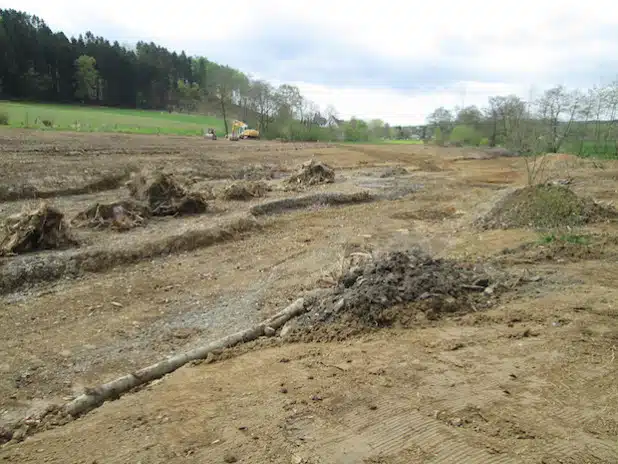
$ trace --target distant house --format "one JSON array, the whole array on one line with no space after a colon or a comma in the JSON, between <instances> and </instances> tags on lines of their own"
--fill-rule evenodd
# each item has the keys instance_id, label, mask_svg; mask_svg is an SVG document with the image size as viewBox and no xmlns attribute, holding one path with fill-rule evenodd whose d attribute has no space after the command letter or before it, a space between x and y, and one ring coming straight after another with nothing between
<instances>
[{"instance_id":1,"label":"distant house","mask_svg":"<svg viewBox=\"0 0 618 464\"><path fill-rule=\"evenodd\" d=\"M323 117L318 114L316 114L313 120L313 123L318 125L323 128L328 126L328 119Z\"/></svg>"},{"instance_id":2,"label":"distant house","mask_svg":"<svg viewBox=\"0 0 618 464\"><path fill-rule=\"evenodd\" d=\"M338 119L333 116L329 116L328 118L320 117L319 116L319 121L315 121L321 126L319 127L326 128L328 127L333 128L340 128L344 122L344 120Z\"/></svg>"}]
</instances>

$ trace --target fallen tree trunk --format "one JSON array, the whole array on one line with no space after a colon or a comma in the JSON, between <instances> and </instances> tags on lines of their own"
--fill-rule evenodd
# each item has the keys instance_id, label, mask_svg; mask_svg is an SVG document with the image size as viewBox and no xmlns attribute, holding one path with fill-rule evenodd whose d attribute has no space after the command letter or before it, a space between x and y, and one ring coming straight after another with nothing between
<instances>
[{"instance_id":1,"label":"fallen tree trunk","mask_svg":"<svg viewBox=\"0 0 618 464\"><path fill-rule=\"evenodd\" d=\"M243 343L254 340L264 335L273 335L275 330L281 327L289 320L305 312L305 302L303 298L299 298L293 303L278 313L254 327L233 334L199 348L173 356L167 359L101 385L94 389L89 389L87 393L81 395L63 406L63 412L74 417L79 416L99 406L108 400L115 399L134 388L162 377L176 370L191 361L206 358L209 353Z\"/></svg>"}]
</instances>

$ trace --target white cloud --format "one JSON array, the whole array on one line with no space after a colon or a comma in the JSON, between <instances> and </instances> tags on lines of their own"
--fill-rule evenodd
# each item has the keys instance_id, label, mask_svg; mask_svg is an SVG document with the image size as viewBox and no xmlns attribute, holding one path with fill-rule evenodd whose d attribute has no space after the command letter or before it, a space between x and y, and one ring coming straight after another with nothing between
<instances>
[{"instance_id":1,"label":"white cloud","mask_svg":"<svg viewBox=\"0 0 618 464\"><path fill-rule=\"evenodd\" d=\"M294 81L308 97L323 106L332 102L343 116L378 117L393 123L419 123L437 106L451 107L462 103L462 87L468 89L463 103L483 105L491 95L511 93L527 96L532 84L541 89L556 84L587 86L614 78L618 73L618 38L614 37L618 24L618 4L605 0L589 3L572 0L563 0L559 3L527 0L497 2L486 0L427 2L398 1L380 4L355 0L314 0L310 2L292 2L280 0L243 0L215 5L199 0L186 0L177 4L156 0L77 2L70 0L22 0L10 2L0 0L0 7L24 10L42 17L53 28L76 34L86 30L122 41L152 40L170 48L184 49L268 78ZM295 57L283 61L282 56L293 55L294 49L300 50Z\"/></svg>"},{"instance_id":2,"label":"white cloud","mask_svg":"<svg viewBox=\"0 0 618 464\"><path fill-rule=\"evenodd\" d=\"M294 82L305 96L319 105L323 110L329 104L333 104L339 111L339 116L347 119L353 116L364 119L380 118L394 125L421 124L425 123L426 116L439 106L443 106L449 109L463 105L476 105L480 107L486 104L488 96L515 94L527 96L530 89L522 86L498 84L485 84L473 82L462 82L449 89L431 93L409 96L387 89L360 89L350 88L336 89L300 82Z\"/></svg>"}]
</instances>

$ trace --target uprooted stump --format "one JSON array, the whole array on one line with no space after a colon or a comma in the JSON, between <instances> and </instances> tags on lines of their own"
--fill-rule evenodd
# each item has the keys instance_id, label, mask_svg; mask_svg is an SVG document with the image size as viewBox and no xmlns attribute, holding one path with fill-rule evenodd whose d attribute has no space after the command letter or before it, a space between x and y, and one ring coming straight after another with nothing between
<instances>
[{"instance_id":1,"label":"uprooted stump","mask_svg":"<svg viewBox=\"0 0 618 464\"><path fill-rule=\"evenodd\" d=\"M114 230L123 231L144 225L150 215L150 210L145 204L132 200L124 200L106 204L102 203L96 203L84 211L79 213L72 219L71 224L76 227L84 227L97 229L108 228Z\"/></svg>"},{"instance_id":2,"label":"uprooted stump","mask_svg":"<svg viewBox=\"0 0 618 464\"><path fill-rule=\"evenodd\" d=\"M444 259L435 259L418 248L407 251L392 251L365 261L342 274L334 288L314 303L310 311L294 322L295 328L304 330L318 328L327 324L368 328L388 327L397 324L406 325L415 323L419 318L434 319L445 313L464 312L489 307L493 298L502 288L498 278L479 267Z\"/></svg>"},{"instance_id":3,"label":"uprooted stump","mask_svg":"<svg viewBox=\"0 0 618 464\"><path fill-rule=\"evenodd\" d=\"M171 174L160 172L144 172L133 175L126 185L132 197L136 199L147 203L153 216L165 216L181 214L198 214L207 211L207 197L198 192L190 192L174 178Z\"/></svg>"},{"instance_id":4,"label":"uprooted stump","mask_svg":"<svg viewBox=\"0 0 618 464\"><path fill-rule=\"evenodd\" d=\"M220 192L219 197L224 200L230 200L245 201L266 196L267 192L271 190L270 186L264 182L260 181L238 181L230 184L224 187L222 191Z\"/></svg>"},{"instance_id":5,"label":"uprooted stump","mask_svg":"<svg viewBox=\"0 0 618 464\"><path fill-rule=\"evenodd\" d=\"M335 171L327 164L313 160L302 164L297 173L289 177L285 182L288 187L303 187L335 182Z\"/></svg>"},{"instance_id":6,"label":"uprooted stump","mask_svg":"<svg viewBox=\"0 0 618 464\"><path fill-rule=\"evenodd\" d=\"M3 235L0 239L0 255L11 255L43 250L67 248L67 247L77 245L77 241L71 236L68 225L64 219L64 214L44 203L36 209L11 216L6 221L3 227Z\"/></svg>"},{"instance_id":7,"label":"uprooted stump","mask_svg":"<svg viewBox=\"0 0 618 464\"><path fill-rule=\"evenodd\" d=\"M605 220L618 218L618 211L608 206L601 205L588 198L580 197L567 187L560 185L546 184L523 187L509 193L496 204L487 214L476 221L476 225L482 229L500 229L532 227L537 228L550 228L564 226L576 226Z\"/></svg>"}]
</instances>

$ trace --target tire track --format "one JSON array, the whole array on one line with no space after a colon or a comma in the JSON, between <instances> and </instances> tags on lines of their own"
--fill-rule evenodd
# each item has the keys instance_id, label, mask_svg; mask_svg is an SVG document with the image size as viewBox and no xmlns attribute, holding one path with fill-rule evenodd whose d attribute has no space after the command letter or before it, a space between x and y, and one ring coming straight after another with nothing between
<instances>
[{"instance_id":1,"label":"tire track","mask_svg":"<svg viewBox=\"0 0 618 464\"><path fill-rule=\"evenodd\" d=\"M393 406L393 402L386 398L376 404L376 410L359 413L357 408L342 416L341 420L320 441L320 447L313 451L326 462L337 464L347 464L358 463L365 459L389 456L392 460L409 449L417 449L430 456L425 462L437 464L449 464L457 462L463 462L471 464L508 464L518 462L507 455L497 455L470 445L459 436L461 432L415 410L403 411L399 408ZM310 430L304 430L306 434L314 436L318 434L317 430L312 430L317 424L303 424Z\"/></svg>"}]
</instances>

